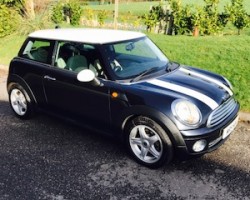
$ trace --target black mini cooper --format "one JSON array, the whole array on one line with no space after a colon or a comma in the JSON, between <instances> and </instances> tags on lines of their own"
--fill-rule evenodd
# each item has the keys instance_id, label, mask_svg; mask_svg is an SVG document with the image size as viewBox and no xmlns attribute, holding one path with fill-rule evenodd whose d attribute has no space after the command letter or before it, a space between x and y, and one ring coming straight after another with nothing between
<instances>
[{"instance_id":1,"label":"black mini cooper","mask_svg":"<svg viewBox=\"0 0 250 200\"><path fill-rule=\"evenodd\" d=\"M148 167L155 168L170 162L174 155L192 156L201 155L216 149L226 140L237 124L238 118L239 105L234 97L231 85L227 79L217 74L172 62L165 56L153 42L142 33L116 30L92 29L57 29L53 30L41 30L30 34L22 46L17 56L10 63L7 87L11 107L17 117L24 119L30 118L35 111L40 110L55 114L68 119L73 120L81 125L98 129L103 132L115 135L122 138L132 156L140 163Z\"/></svg>"}]
</instances>

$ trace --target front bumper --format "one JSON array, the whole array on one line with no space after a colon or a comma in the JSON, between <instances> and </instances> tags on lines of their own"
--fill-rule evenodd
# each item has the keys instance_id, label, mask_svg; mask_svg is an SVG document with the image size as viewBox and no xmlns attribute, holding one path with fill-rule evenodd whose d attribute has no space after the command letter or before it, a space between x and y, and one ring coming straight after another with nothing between
<instances>
[{"instance_id":1,"label":"front bumper","mask_svg":"<svg viewBox=\"0 0 250 200\"><path fill-rule=\"evenodd\" d=\"M223 122L215 127L211 128L206 127L204 128L194 130L184 131L180 132L182 133L185 144L185 146L181 145L176 147L177 152L180 156L185 158L191 156L198 156L212 151L216 149L222 145L229 137L231 133L236 126L238 121L238 117L239 105L237 105L233 113ZM207 143L204 149L205 150L203 150L199 152L195 152L193 149L193 145L199 140L205 140ZM196 135L196 136L192 137L191 135ZM185 135L189 135L191 136L183 136ZM198 132L201 134L197 135Z\"/></svg>"}]
</instances>

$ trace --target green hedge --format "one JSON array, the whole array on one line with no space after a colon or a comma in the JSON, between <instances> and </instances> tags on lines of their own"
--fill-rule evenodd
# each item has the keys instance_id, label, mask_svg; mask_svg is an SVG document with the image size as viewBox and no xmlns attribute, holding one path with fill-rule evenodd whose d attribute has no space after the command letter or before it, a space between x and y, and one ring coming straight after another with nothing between
<instances>
[{"instance_id":1,"label":"green hedge","mask_svg":"<svg viewBox=\"0 0 250 200\"><path fill-rule=\"evenodd\" d=\"M0 37L4 37L11 34L12 33L16 30L18 26L18 22L20 18L19 14L16 11L6 7L5 5L0 5Z\"/></svg>"}]
</instances>

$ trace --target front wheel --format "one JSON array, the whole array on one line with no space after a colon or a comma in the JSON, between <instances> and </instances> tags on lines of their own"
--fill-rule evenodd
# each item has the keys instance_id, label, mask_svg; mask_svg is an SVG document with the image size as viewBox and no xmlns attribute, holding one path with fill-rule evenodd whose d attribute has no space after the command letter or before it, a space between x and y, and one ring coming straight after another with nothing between
<instances>
[{"instance_id":1,"label":"front wheel","mask_svg":"<svg viewBox=\"0 0 250 200\"><path fill-rule=\"evenodd\" d=\"M173 154L173 149L171 141L166 133L161 126L151 119L143 116L139 116L129 122L126 128L126 141L127 147L129 151L136 161L150 168L157 168L163 165L168 163L172 160Z\"/></svg>"},{"instance_id":2,"label":"front wheel","mask_svg":"<svg viewBox=\"0 0 250 200\"><path fill-rule=\"evenodd\" d=\"M21 85L17 84L13 84L10 89L9 92L9 99L10 105L16 116L22 119L28 119L33 113L33 106L30 98L25 90Z\"/></svg>"}]
</instances>

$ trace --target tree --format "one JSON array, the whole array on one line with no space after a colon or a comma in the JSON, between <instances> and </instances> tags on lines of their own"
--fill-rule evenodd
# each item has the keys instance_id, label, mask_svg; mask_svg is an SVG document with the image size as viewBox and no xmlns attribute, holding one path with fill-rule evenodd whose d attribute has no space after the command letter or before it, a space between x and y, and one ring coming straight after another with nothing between
<instances>
[{"instance_id":1,"label":"tree","mask_svg":"<svg viewBox=\"0 0 250 200\"><path fill-rule=\"evenodd\" d=\"M240 33L244 28L249 26L250 22L249 17L246 12L243 5L243 0L231 0L231 4L226 6L225 9L228 13L233 24L238 30L238 35L240 35Z\"/></svg>"},{"instance_id":2,"label":"tree","mask_svg":"<svg viewBox=\"0 0 250 200\"><path fill-rule=\"evenodd\" d=\"M209 35L211 34L215 34L222 30L225 25L222 23L221 23L218 10L219 0L204 0L205 4L206 3L203 9L204 11L204 15L202 20L201 25L203 29L205 34Z\"/></svg>"}]
</instances>

